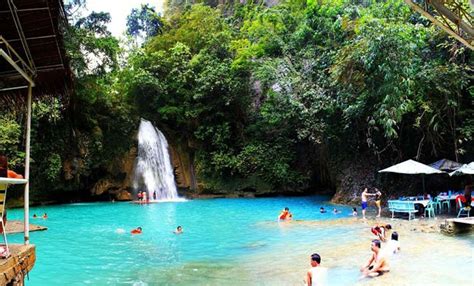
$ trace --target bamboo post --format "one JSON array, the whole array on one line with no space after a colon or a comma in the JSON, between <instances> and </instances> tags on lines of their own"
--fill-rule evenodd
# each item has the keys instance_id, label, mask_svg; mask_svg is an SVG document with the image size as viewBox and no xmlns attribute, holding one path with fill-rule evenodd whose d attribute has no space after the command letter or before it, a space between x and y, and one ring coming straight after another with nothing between
<instances>
[{"instance_id":1,"label":"bamboo post","mask_svg":"<svg viewBox=\"0 0 474 286\"><path fill-rule=\"evenodd\" d=\"M30 149L31 125L31 121L32 89L32 85L30 84L28 88L27 103L27 128L26 137L25 172L25 178L28 182L25 184L24 197L24 244L27 245L29 244L29 184L30 162Z\"/></svg>"}]
</instances>

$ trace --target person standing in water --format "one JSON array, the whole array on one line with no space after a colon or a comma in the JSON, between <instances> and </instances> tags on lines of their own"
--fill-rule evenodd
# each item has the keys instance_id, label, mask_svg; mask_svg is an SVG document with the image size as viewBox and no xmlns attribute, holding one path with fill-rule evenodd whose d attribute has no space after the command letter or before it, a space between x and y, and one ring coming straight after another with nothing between
<instances>
[{"instance_id":1,"label":"person standing in water","mask_svg":"<svg viewBox=\"0 0 474 286\"><path fill-rule=\"evenodd\" d=\"M380 191L376 188L375 189L376 193L375 194L375 203L378 209L378 213L376 217L381 217L381 195L382 195Z\"/></svg>"},{"instance_id":2,"label":"person standing in water","mask_svg":"<svg viewBox=\"0 0 474 286\"><path fill-rule=\"evenodd\" d=\"M157 197L156 193L156 189L153 193L153 200L155 200L156 202Z\"/></svg>"},{"instance_id":3,"label":"person standing in water","mask_svg":"<svg viewBox=\"0 0 474 286\"><path fill-rule=\"evenodd\" d=\"M288 207L285 207L285 209L281 211L281 212L278 218L280 220L291 220L292 218L292 213L290 212Z\"/></svg>"},{"instance_id":4,"label":"person standing in water","mask_svg":"<svg viewBox=\"0 0 474 286\"><path fill-rule=\"evenodd\" d=\"M314 253L310 256L310 263L311 267L308 271L306 275L306 285L309 286L316 286L314 285L322 286L326 285L326 283L327 269L323 267L320 266L321 260L320 254Z\"/></svg>"},{"instance_id":5,"label":"person standing in water","mask_svg":"<svg viewBox=\"0 0 474 286\"><path fill-rule=\"evenodd\" d=\"M369 193L367 188L365 188L361 195L361 203L363 219L366 219L365 215L367 206L368 206L367 202L368 196L372 196L376 195L374 194Z\"/></svg>"}]
</instances>

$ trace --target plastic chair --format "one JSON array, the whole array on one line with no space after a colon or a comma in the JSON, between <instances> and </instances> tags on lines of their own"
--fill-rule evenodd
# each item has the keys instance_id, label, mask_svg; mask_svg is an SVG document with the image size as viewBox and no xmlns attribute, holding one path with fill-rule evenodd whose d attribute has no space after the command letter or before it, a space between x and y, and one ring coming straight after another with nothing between
<instances>
[{"instance_id":1,"label":"plastic chair","mask_svg":"<svg viewBox=\"0 0 474 286\"><path fill-rule=\"evenodd\" d=\"M469 217L470 215L470 208L466 207L464 207L460 199L456 199L456 201L459 207L459 211L457 217L465 216Z\"/></svg>"},{"instance_id":2,"label":"plastic chair","mask_svg":"<svg viewBox=\"0 0 474 286\"><path fill-rule=\"evenodd\" d=\"M446 207L447 213L450 213L450 200L449 198L441 202L442 209L443 209L445 205Z\"/></svg>"},{"instance_id":3,"label":"plastic chair","mask_svg":"<svg viewBox=\"0 0 474 286\"><path fill-rule=\"evenodd\" d=\"M433 204L435 208L435 212L437 209L439 215L441 213L442 203L439 199L440 198L434 197L436 198L433 198L432 204Z\"/></svg>"},{"instance_id":4,"label":"plastic chair","mask_svg":"<svg viewBox=\"0 0 474 286\"><path fill-rule=\"evenodd\" d=\"M428 212L428 215L430 219L432 214L434 219L435 217L435 206L432 201L429 201L429 202L426 208L425 209L425 217Z\"/></svg>"}]
</instances>

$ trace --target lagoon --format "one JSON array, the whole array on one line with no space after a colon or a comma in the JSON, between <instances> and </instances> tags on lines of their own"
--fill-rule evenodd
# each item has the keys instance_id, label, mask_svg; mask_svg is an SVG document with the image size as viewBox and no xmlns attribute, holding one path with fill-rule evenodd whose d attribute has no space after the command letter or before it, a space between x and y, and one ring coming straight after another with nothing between
<instances>
[{"instance_id":1,"label":"lagoon","mask_svg":"<svg viewBox=\"0 0 474 286\"><path fill-rule=\"evenodd\" d=\"M474 238L472 234L456 237L450 237L435 233L422 233L414 230L419 222L396 221L392 222L400 234L402 252L391 260L392 272L375 279L359 279L359 268L370 256L370 240L375 238L369 231L372 221L368 223L350 217L351 207L336 205L343 213L335 215L331 212L334 206L329 203L326 196L243 199L203 199L142 205L127 203L86 203L38 207L32 207L31 214L48 212L48 220L32 219L31 223L47 226L47 231L31 233L31 242L37 246L37 261L26 284L31 285L257 285L303 285L304 276L309 266L309 255L315 251L322 255L322 265L329 268L329 285L377 285L383 282L387 285L472 285L474 261ZM288 206L294 215L295 221L278 223L276 219L280 210ZM9 212L9 219L21 219L23 210L17 209ZM143 226L144 234L132 236L129 231L138 226ZM9 235L9 242L22 243L22 234ZM180 224L184 229L183 235L176 235L172 232ZM323 206L329 211L325 214L319 213L319 206Z\"/></svg>"}]
</instances>

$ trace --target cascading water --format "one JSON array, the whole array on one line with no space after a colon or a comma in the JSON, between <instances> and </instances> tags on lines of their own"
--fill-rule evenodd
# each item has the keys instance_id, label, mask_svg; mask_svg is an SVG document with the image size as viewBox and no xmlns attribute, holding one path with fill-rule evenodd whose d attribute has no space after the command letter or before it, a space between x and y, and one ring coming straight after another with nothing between
<instances>
[{"instance_id":1,"label":"cascading water","mask_svg":"<svg viewBox=\"0 0 474 286\"><path fill-rule=\"evenodd\" d=\"M141 119L138 135L138 155L134 175L133 186L136 191L146 191L149 199L153 201L156 196L156 201L174 201L179 200L172 167L168 150L168 143L165 137L161 131L153 126L151 122L143 119Z\"/></svg>"}]
</instances>

